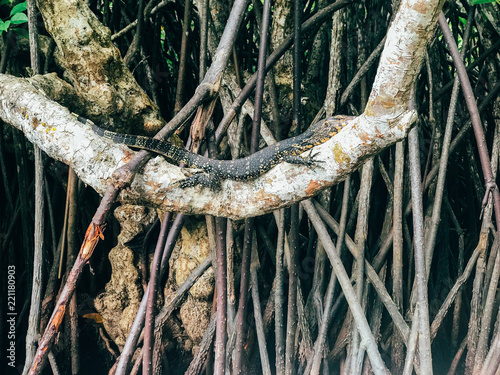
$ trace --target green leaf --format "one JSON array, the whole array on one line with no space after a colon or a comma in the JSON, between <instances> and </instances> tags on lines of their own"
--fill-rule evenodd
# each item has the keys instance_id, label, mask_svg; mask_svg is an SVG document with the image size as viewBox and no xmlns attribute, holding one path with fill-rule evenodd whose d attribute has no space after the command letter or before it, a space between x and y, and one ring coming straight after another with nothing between
<instances>
[{"instance_id":1,"label":"green leaf","mask_svg":"<svg viewBox=\"0 0 500 375\"><path fill-rule=\"evenodd\" d=\"M22 13L18 13L13 16L12 17L10 21L13 23L11 24L20 24L28 22L28 19L26 14Z\"/></svg>"},{"instance_id":2,"label":"green leaf","mask_svg":"<svg viewBox=\"0 0 500 375\"><path fill-rule=\"evenodd\" d=\"M483 4L490 3L495 3L495 0L470 0L470 4L473 5Z\"/></svg>"},{"instance_id":3,"label":"green leaf","mask_svg":"<svg viewBox=\"0 0 500 375\"><path fill-rule=\"evenodd\" d=\"M5 22L1 20L0 21L0 32L7 31L9 27L11 22L9 21L5 21Z\"/></svg>"},{"instance_id":4,"label":"green leaf","mask_svg":"<svg viewBox=\"0 0 500 375\"><path fill-rule=\"evenodd\" d=\"M23 2L13 7L10 13L10 16L12 16L20 13L26 10L27 10L27 5L26 1Z\"/></svg>"},{"instance_id":5,"label":"green leaf","mask_svg":"<svg viewBox=\"0 0 500 375\"><path fill-rule=\"evenodd\" d=\"M1 0L0 2L0 6L9 4L9 5L11 4L11 0Z\"/></svg>"},{"instance_id":6,"label":"green leaf","mask_svg":"<svg viewBox=\"0 0 500 375\"><path fill-rule=\"evenodd\" d=\"M29 31L24 28L15 28L11 30L21 37L28 39L29 39Z\"/></svg>"}]
</instances>

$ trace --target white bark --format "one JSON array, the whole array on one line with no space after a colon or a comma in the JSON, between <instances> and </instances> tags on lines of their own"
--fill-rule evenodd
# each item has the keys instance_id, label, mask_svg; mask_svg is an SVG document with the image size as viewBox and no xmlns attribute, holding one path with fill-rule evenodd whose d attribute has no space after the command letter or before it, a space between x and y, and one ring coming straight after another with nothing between
<instances>
[{"instance_id":1,"label":"white bark","mask_svg":"<svg viewBox=\"0 0 500 375\"><path fill-rule=\"evenodd\" d=\"M324 188L339 182L358 167L364 160L405 137L416 117L414 113L406 112L410 89L421 66L427 41L430 37L442 4L442 0L403 1L389 32L377 75L365 114L357 118L337 135L322 145L316 147L313 152L318 152L317 159L323 161L321 167L311 170L305 167L282 163L259 178L245 182L227 180L222 182L219 190L199 187L184 189L168 186L173 182L185 177L181 169L168 163L165 159L158 157L152 159L136 177L130 188L122 191L119 199L124 202L144 202L167 209L180 212L224 216L236 219L263 214L314 195ZM50 156L71 166L84 182L103 194L114 170L128 161L133 152L125 146L114 144L97 136L88 128L79 122L63 107L47 99L22 79L0 74L0 117L6 122L22 130L30 141L36 144Z\"/></svg>"},{"instance_id":2,"label":"white bark","mask_svg":"<svg viewBox=\"0 0 500 375\"><path fill-rule=\"evenodd\" d=\"M393 118L407 109L410 92L413 84L419 72L424 58L426 46L433 33L444 0L403 0L393 22L388 31L387 38L365 113L370 116Z\"/></svg>"},{"instance_id":3,"label":"white bark","mask_svg":"<svg viewBox=\"0 0 500 375\"><path fill-rule=\"evenodd\" d=\"M324 105L327 116L330 116L336 112L336 98L341 92L341 85L340 80L341 68L340 59L342 48L343 48L342 43L343 38L346 9L342 9L336 12L335 12L332 18L331 39L330 49L329 70L328 84L326 97Z\"/></svg>"}]
</instances>

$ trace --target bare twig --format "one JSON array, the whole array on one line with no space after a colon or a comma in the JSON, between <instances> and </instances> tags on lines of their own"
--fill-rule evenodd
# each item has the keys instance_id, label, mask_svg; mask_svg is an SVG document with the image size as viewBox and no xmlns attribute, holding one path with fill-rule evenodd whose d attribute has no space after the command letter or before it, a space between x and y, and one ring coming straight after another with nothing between
<instances>
[{"instance_id":1,"label":"bare twig","mask_svg":"<svg viewBox=\"0 0 500 375\"><path fill-rule=\"evenodd\" d=\"M60 372L54 355L51 350L51 352L48 355L49 362L51 367L51 369L54 375L60 375Z\"/></svg>"},{"instance_id":2,"label":"bare twig","mask_svg":"<svg viewBox=\"0 0 500 375\"><path fill-rule=\"evenodd\" d=\"M142 354L143 358L143 375L148 375L152 374L152 352L155 344L153 332L154 319L155 315L154 312L156 299L158 280L160 272L160 265L164 250L164 246L166 241L166 235L172 214L171 212L168 212L164 215L154 254L150 275L150 280L148 284L146 299L147 297L144 334L144 342Z\"/></svg>"},{"instance_id":3,"label":"bare twig","mask_svg":"<svg viewBox=\"0 0 500 375\"><path fill-rule=\"evenodd\" d=\"M430 340L429 318L427 288L425 265L426 263L424 252L425 251L424 244L423 215L421 179L418 140L418 132L414 128L410 133L408 138L409 142L410 168L413 211L414 246L415 268L415 281L417 293L418 315L418 322L415 318L412 325L418 324L420 357L421 371L426 374L432 374L432 362Z\"/></svg>"},{"instance_id":4,"label":"bare twig","mask_svg":"<svg viewBox=\"0 0 500 375\"><path fill-rule=\"evenodd\" d=\"M440 220L445 181L448 164L449 148L451 141L456 108L458 96L459 79L456 77L452 92L445 132L442 143L442 150L439 165L439 172L437 181L432 214L432 218L428 235L426 236L427 240L425 248L426 270L427 279L429 274ZM472 23L474 12L474 7L470 7L467 24L463 40L462 51L460 55L462 61L467 49L468 36L472 27Z\"/></svg>"},{"instance_id":5,"label":"bare twig","mask_svg":"<svg viewBox=\"0 0 500 375\"><path fill-rule=\"evenodd\" d=\"M366 243L368 234L368 217L370 206L370 196L374 167L374 159L372 158L364 164L361 177L361 185L359 195L359 202L358 215L355 236L355 241L357 249L357 255L353 275L355 275L356 289L357 296L365 309L366 305L366 301L363 297L365 252ZM351 340L349 354L346 360L349 371L356 375L361 373L362 361L357 360L360 358L359 352L363 350L360 346L359 337L359 332L354 331Z\"/></svg>"},{"instance_id":6,"label":"bare twig","mask_svg":"<svg viewBox=\"0 0 500 375\"><path fill-rule=\"evenodd\" d=\"M37 337L39 333L42 290L42 268L44 261L43 256L44 234L44 217L45 213L44 204L44 183L43 160L42 151L38 146L34 145L35 167L35 220L33 265L33 269L31 299L28 330L26 338L26 357L23 374L27 374L32 360L35 356L36 351ZM40 69L38 45L38 34L36 18L36 9L35 0L29 0L27 4L31 68L35 74L40 73Z\"/></svg>"},{"instance_id":7,"label":"bare twig","mask_svg":"<svg viewBox=\"0 0 500 375\"><path fill-rule=\"evenodd\" d=\"M497 287L500 276L500 260L499 247L500 240L497 235L491 249L490 258L489 262L493 263L493 258L496 257L493 270L487 273L486 278L489 282L489 287L485 303L483 309L483 313L481 319L481 329L478 341L474 372L479 373L487 353L487 346L490 335L490 328L493 311L493 306L497 290ZM495 176L497 175L499 150L500 148L500 129L498 125L495 130L495 134L493 142L492 161L492 169ZM490 264L488 268L492 268ZM487 276L491 274L491 277Z\"/></svg>"},{"instance_id":8,"label":"bare twig","mask_svg":"<svg viewBox=\"0 0 500 375\"><path fill-rule=\"evenodd\" d=\"M215 347L214 370L214 375L223 375L225 367L225 357L227 333L227 267L226 238L227 234L226 229L227 219L223 218L215 218L216 236L216 260L217 264L216 271L217 314L217 325Z\"/></svg>"},{"instance_id":9,"label":"bare twig","mask_svg":"<svg viewBox=\"0 0 500 375\"><path fill-rule=\"evenodd\" d=\"M178 75L177 82L176 94L175 98L174 111L177 112L182 108L183 99L184 95L185 81L185 77L187 54L189 32L190 28L191 20L191 16L192 0L186 0L184 6L184 14L182 28L182 36L180 54Z\"/></svg>"},{"instance_id":10,"label":"bare twig","mask_svg":"<svg viewBox=\"0 0 500 375\"><path fill-rule=\"evenodd\" d=\"M387 374L388 372L378 350L376 343L367 321L363 313L362 308L341 261L326 228L320 218L310 201L304 201L302 203L309 217L315 228L319 238L323 245L332 265L334 271L344 292L346 299L348 302L355 322L357 326L371 362L372 367L375 374Z\"/></svg>"},{"instance_id":11,"label":"bare twig","mask_svg":"<svg viewBox=\"0 0 500 375\"><path fill-rule=\"evenodd\" d=\"M227 128L236 114L251 94L256 83L257 79L257 74L254 74L248 81L247 83L233 103L231 107L219 124L216 133L217 144L222 139L222 135L226 132ZM316 25L326 20L330 14L350 4L353 0L340 0L324 8L304 22L302 26L302 32L305 32ZM267 71L276 63L291 46L293 42L293 36L289 36L278 48L277 47L268 58L265 66Z\"/></svg>"},{"instance_id":12,"label":"bare twig","mask_svg":"<svg viewBox=\"0 0 500 375\"><path fill-rule=\"evenodd\" d=\"M154 6L157 1L150 1L144 10L144 19L152 16L160 10L167 5L173 1L171 0L162 0L158 5ZM136 19L118 32L111 36L111 40L114 41L118 38L124 35L135 27L137 26L138 20Z\"/></svg>"},{"instance_id":13,"label":"bare twig","mask_svg":"<svg viewBox=\"0 0 500 375\"><path fill-rule=\"evenodd\" d=\"M412 326L410 334L406 342L407 350L403 372L403 375L413 375L413 368L414 362L416 355L418 338L419 334L419 314L420 310L418 308L414 310Z\"/></svg>"},{"instance_id":14,"label":"bare twig","mask_svg":"<svg viewBox=\"0 0 500 375\"><path fill-rule=\"evenodd\" d=\"M473 373L479 373L482 368L485 359L489 349L487 347L490 336L491 321L493 313L495 296L497 291L498 282L500 277L500 238L492 245L491 252L492 256L495 257L494 268L490 279L485 301L482 310L483 313L481 317L481 327L476 350L476 354Z\"/></svg>"},{"instance_id":15,"label":"bare twig","mask_svg":"<svg viewBox=\"0 0 500 375\"><path fill-rule=\"evenodd\" d=\"M410 333L410 329L403 318L397 307L392 300L384 285L377 274L376 269L365 259L365 266L366 275L384 304L398 330L403 338L406 340ZM339 226L331 216L315 201L315 206L324 222L338 234L339 232ZM346 233L345 242L347 248L355 258L357 253L357 247Z\"/></svg>"},{"instance_id":16,"label":"bare twig","mask_svg":"<svg viewBox=\"0 0 500 375\"><path fill-rule=\"evenodd\" d=\"M211 319L208 327L203 337L198 350L195 357L192 361L188 369L186 370L185 375L196 375L201 374L206 361L207 356L212 343L216 328L217 317L215 313Z\"/></svg>"},{"instance_id":17,"label":"bare twig","mask_svg":"<svg viewBox=\"0 0 500 375\"><path fill-rule=\"evenodd\" d=\"M493 202L495 210L495 215L497 231L500 231L500 193L495 183L492 170L486 142L477 104L474 98L474 94L468 78L467 73L456 44L452 36L448 24L442 12L439 17L439 23L449 47L460 81L466 103L470 114L476 140L485 182L486 194L483 201L483 210L486 205L490 192L493 193Z\"/></svg>"},{"instance_id":18,"label":"bare twig","mask_svg":"<svg viewBox=\"0 0 500 375\"><path fill-rule=\"evenodd\" d=\"M285 368L285 346L284 323L284 311L283 307L284 303L284 287L283 283L284 275L284 269L283 265L284 261L284 211L283 209L279 211L279 218L277 221L278 230L276 256L276 271L275 282L276 286L275 301L275 323L276 369L277 373L284 374Z\"/></svg>"},{"instance_id":19,"label":"bare twig","mask_svg":"<svg viewBox=\"0 0 500 375\"><path fill-rule=\"evenodd\" d=\"M401 313L403 308L403 216L403 191L404 157L405 142L401 142L396 145L395 159L394 186L394 198L393 233L393 250L392 273L393 292L392 295L395 304ZM403 344L401 336L393 334L391 344L392 347L391 354L392 373L398 373L402 372L404 364Z\"/></svg>"},{"instance_id":20,"label":"bare twig","mask_svg":"<svg viewBox=\"0 0 500 375\"><path fill-rule=\"evenodd\" d=\"M434 339L441 324L449 308L455 299L459 290L468 279L471 274L477 260L480 254L484 252L487 244L487 239L485 236L481 236L480 240L478 245L471 256L463 272L457 279L455 283L442 304L432 323L431 328L431 340Z\"/></svg>"},{"instance_id":21,"label":"bare twig","mask_svg":"<svg viewBox=\"0 0 500 375\"><path fill-rule=\"evenodd\" d=\"M203 0L199 8L200 20L200 59L199 70L200 84L206 72L207 56L208 27L209 11L209 0Z\"/></svg>"},{"instance_id":22,"label":"bare twig","mask_svg":"<svg viewBox=\"0 0 500 375\"><path fill-rule=\"evenodd\" d=\"M292 205L290 209L290 230L288 236L289 243L288 270L288 298L286 328L285 369L285 374L290 375L294 374L296 370L296 364L295 341L297 326L297 292L298 282L299 230L299 205ZM293 35L294 39L293 60L293 105L292 124L291 131L293 135L299 135L301 127L301 92L300 88L301 82L301 62L302 36L301 32L302 2L299 0L294 0L294 30Z\"/></svg>"},{"instance_id":23,"label":"bare twig","mask_svg":"<svg viewBox=\"0 0 500 375\"><path fill-rule=\"evenodd\" d=\"M126 65L130 64L135 56L135 54L139 52L141 48L140 45L142 41L143 28L144 20L144 4L145 0L139 0L138 5L137 23L136 30L133 41L130 46L124 58L124 61Z\"/></svg>"},{"instance_id":24,"label":"bare twig","mask_svg":"<svg viewBox=\"0 0 500 375\"><path fill-rule=\"evenodd\" d=\"M356 86L361 80L368 71L369 69L375 62L381 53L385 44L386 37L384 37L359 69L347 87L343 92L341 98L341 105L345 105L346 102Z\"/></svg>"},{"instance_id":25,"label":"bare twig","mask_svg":"<svg viewBox=\"0 0 500 375\"><path fill-rule=\"evenodd\" d=\"M439 15L439 23L449 47L460 81L468 109L471 116L471 120L475 135L478 151L480 158L483 174L485 181L486 194L483 200L483 211L486 206L491 192L492 192L497 231L500 231L500 193L494 179L485 137L477 105L474 99L474 95L465 68L450 30L443 13ZM481 303L481 299L480 292L483 284L484 270L484 260L482 256L478 262L478 269L474 283L475 286L473 298L471 304L471 315L468 340L468 351L466 361L466 371L473 371L475 364L477 337L479 333L479 325L477 317Z\"/></svg>"},{"instance_id":26,"label":"bare twig","mask_svg":"<svg viewBox=\"0 0 500 375\"><path fill-rule=\"evenodd\" d=\"M500 366L500 330L493 340L491 346L491 348L484 362L482 370L480 375L492 375L496 374Z\"/></svg>"},{"instance_id":27,"label":"bare twig","mask_svg":"<svg viewBox=\"0 0 500 375\"><path fill-rule=\"evenodd\" d=\"M254 219L245 219L245 225L244 242L242 255L240 293L238 309L238 316L237 333L233 366L234 374L239 375L242 371L242 357L244 353L243 346L246 333L246 317L248 293L249 275L252 241L254 234ZM258 150L262 110L263 93L266 70L265 69L268 35L268 29L270 14L270 2L267 0L264 6L264 10L261 31L258 65L256 93L256 99L251 140L250 153L254 153Z\"/></svg>"},{"instance_id":28,"label":"bare twig","mask_svg":"<svg viewBox=\"0 0 500 375\"><path fill-rule=\"evenodd\" d=\"M127 373L128 366L134 352L142 330L144 326L145 315L146 313L147 298L150 286L148 285L142 300L122 351L117 365L115 374L118 375ZM160 267L160 280L168 269L168 260L184 222L185 216L181 214L178 214L175 219L167 236L167 237ZM161 312L160 311L156 319L160 316Z\"/></svg>"},{"instance_id":29,"label":"bare twig","mask_svg":"<svg viewBox=\"0 0 500 375\"><path fill-rule=\"evenodd\" d=\"M500 48L500 39L494 45L482 54L476 58L474 60L471 64L467 66L466 71L470 72L479 66L490 56L496 53ZM447 83L438 91L434 97L434 101L438 101L454 84L454 79Z\"/></svg>"},{"instance_id":30,"label":"bare twig","mask_svg":"<svg viewBox=\"0 0 500 375\"><path fill-rule=\"evenodd\" d=\"M260 264L257 252L257 243L254 237L252 248L252 258L250 266L250 272L252 292L252 297L254 309L254 315L260 354L260 360L262 368L262 374L267 375L271 375L271 371L267 349L265 334L263 324L258 283L258 277L257 273L260 268Z\"/></svg>"},{"instance_id":31,"label":"bare twig","mask_svg":"<svg viewBox=\"0 0 500 375\"><path fill-rule=\"evenodd\" d=\"M63 233L63 236L67 237L67 252L66 269L70 270L78 250L78 245L76 236L77 232L77 220L78 206L77 202L78 190L78 179L71 167L68 177L68 186L67 193L68 197L67 224L67 233ZM76 295L73 293L69 306L67 318L69 321L70 330L69 334L70 338L71 368L72 375L77 375L80 371L79 338L77 307L77 302Z\"/></svg>"},{"instance_id":32,"label":"bare twig","mask_svg":"<svg viewBox=\"0 0 500 375\"><path fill-rule=\"evenodd\" d=\"M320 370L321 362L324 356L326 336L332 314L331 312L333 308L335 286L337 279L335 273L331 272L330 279L328 286L325 299L325 305L321 323L318 334L318 337L314 346L314 355L309 360L310 364L305 372L307 374L318 375ZM339 231L336 248L337 253L341 255L345 237L345 231L347 218L350 186L350 176L344 181L344 188Z\"/></svg>"},{"instance_id":33,"label":"bare twig","mask_svg":"<svg viewBox=\"0 0 500 375\"><path fill-rule=\"evenodd\" d=\"M445 204L457 232L458 236L458 267L457 274L460 276L464 271L464 264L465 242L465 234L458 221L452 209L448 199L445 199ZM458 342L458 338L460 327L460 321L461 311L463 307L462 304L462 297L463 293L462 290L459 290L455 299L451 337L452 346L457 348ZM432 334L432 324L431 326L431 336Z\"/></svg>"},{"instance_id":34,"label":"bare twig","mask_svg":"<svg viewBox=\"0 0 500 375\"><path fill-rule=\"evenodd\" d=\"M467 345L467 338L465 337L462 341L453 359L448 372L448 375L454 375L458 366L464 351Z\"/></svg>"},{"instance_id":35,"label":"bare twig","mask_svg":"<svg viewBox=\"0 0 500 375\"><path fill-rule=\"evenodd\" d=\"M244 344L246 337L247 326L248 322L246 317L247 313L248 289L250 275L249 273L252 239L254 235L253 217L245 220L244 231L244 235L241 268L240 293L238 307L236 331L236 339L234 351L233 368L234 374L239 375L243 372L242 362L244 354Z\"/></svg>"}]
</instances>

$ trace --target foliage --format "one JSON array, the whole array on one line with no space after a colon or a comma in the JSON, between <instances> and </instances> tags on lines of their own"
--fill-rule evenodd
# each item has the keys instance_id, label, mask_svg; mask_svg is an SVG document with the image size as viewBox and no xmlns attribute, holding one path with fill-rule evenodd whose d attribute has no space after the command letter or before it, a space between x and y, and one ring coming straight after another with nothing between
<instances>
[{"instance_id":1,"label":"foliage","mask_svg":"<svg viewBox=\"0 0 500 375\"><path fill-rule=\"evenodd\" d=\"M500 0L470 0L470 4L473 5L486 4L491 3L495 3L500 4Z\"/></svg>"},{"instance_id":2,"label":"foliage","mask_svg":"<svg viewBox=\"0 0 500 375\"><path fill-rule=\"evenodd\" d=\"M0 36L4 32L8 32L9 28L20 36L27 37L27 31L21 28L17 28L17 26L22 25L28 22L28 19L26 13L27 8L27 4L26 0L25 1L14 6L12 8L10 12L9 19L5 20L0 20ZM10 5L12 4L11 0L3 0L0 2L0 6L5 5Z\"/></svg>"}]
</instances>

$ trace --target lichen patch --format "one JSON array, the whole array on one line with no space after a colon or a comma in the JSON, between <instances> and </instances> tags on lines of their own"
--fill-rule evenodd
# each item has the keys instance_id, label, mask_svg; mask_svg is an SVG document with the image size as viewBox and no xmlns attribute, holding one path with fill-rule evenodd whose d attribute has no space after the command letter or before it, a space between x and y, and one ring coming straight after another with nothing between
<instances>
[{"instance_id":1,"label":"lichen patch","mask_svg":"<svg viewBox=\"0 0 500 375\"><path fill-rule=\"evenodd\" d=\"M334 156L335 160L338 164L345 164L350 163L350 158L346 152L345 152L340 144L341 143L336 143L333 147L332 151L333 151Z\"/></svg>"}]
</instances>

